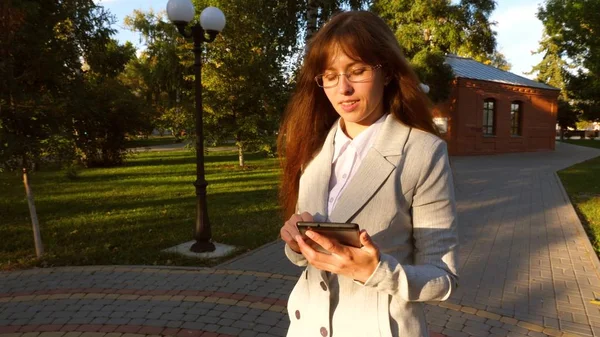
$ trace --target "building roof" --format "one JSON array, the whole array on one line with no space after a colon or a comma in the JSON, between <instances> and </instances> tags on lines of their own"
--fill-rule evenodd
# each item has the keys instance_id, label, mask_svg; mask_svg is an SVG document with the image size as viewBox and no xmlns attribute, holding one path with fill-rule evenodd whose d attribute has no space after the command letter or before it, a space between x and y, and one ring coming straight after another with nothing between
<instances>
[{"instance_id":1,"label":"building roof","mask_svg":"<svg viewBox=\"0 0 600 337\"><path fill-rule=\"evenodd\" d=\"M558 88L535 81L491 66L480 63L470 58L464 58L451 54L447 54L445 63L447 63L453 70L456 76L460 78L465 78L488 81L514 85L538 88L552 90L560 90Z\"/></svg>"}]
</instances>

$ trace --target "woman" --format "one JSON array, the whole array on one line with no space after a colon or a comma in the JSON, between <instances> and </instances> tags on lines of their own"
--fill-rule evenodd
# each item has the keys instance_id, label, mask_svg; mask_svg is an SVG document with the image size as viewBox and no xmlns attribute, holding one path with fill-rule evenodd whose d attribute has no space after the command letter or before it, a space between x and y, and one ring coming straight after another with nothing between
<instances>
[{"instance_id":1,"label":"woman","mask_svg":"<svg viewBox=\"0 0 600 337\"><path fill-rule=\"evenodd\" d=\"M380 18L369 12L344 12L333 17L311 40L298 79L297 88L288 105L279 140L284 169L281 197L287 220L281 230L281 237L286 242L285 253L294 264L306 267L289 298L288 307L291 323L287 336L429 336L422 302L446 300L457 286L457 253L458 245L453 186L445 142L439 138L430 113L430 105L392 32ZM298 234L297 221L358 222L362 248L345 246L314 232L308 232L308 236L332 254L325 254L315 250Z\"/></svg>"}]
</instances>

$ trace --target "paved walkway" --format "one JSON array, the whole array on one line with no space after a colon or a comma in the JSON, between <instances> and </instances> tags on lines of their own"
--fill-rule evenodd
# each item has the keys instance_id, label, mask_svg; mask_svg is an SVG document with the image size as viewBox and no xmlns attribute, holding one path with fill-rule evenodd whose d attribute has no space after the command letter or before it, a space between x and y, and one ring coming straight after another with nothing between
<instances>
[{"instance_id":1,"label":"paved walkway","mask_svg":"<svg viewBox=\"0 0 600 337\"><path fill-rule=\"evenodd\" d=\"M556 152L453 158L461 236L461 286L447 303L430 303L426 306L428 322L435 336L600 336L600 306L590 303L600 291L600 265L554 172L578 162L600 155L599 150L558 143ZM42 269L0 273L0 337L130 337L154 335L170 335L180 337L233 336L283 336L289 323L285 309L285 302L300 270L284 259L281 242L275 242L213 269L115 266Z\"/></svg>"}]
</instances>

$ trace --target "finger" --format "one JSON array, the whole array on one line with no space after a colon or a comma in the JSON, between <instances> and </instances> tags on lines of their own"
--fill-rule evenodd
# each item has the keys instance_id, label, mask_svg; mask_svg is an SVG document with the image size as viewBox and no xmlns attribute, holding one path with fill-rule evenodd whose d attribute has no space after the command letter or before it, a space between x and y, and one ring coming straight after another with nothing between
<instances>
[{"instance_id":1,"label":"finger","mask_svg":"<svg viewBox=\"0 0 600 337\"><path fill-rule=\"evenodd\" d=\"M316 256L316 250L311 247L302 237L301 235L298 235L294 238L302 253L309 262Z\"/></svg>"},{"instance_id":2,"label":"finger","mask_svg":"<svg viewBox=\"0 0 600 337\"><path fill-rule=\"evenodd\" d=\"M320 252L316 250L305 240L300 236L295 238L301 252L310 264L318 269L335 273L338 273L339 269L336 265L331 263L331 256Z\"/></svg>"},{"instance_id":3,"label":"finger","mask_svg":"<svg viewBox=\"0 0 600 337\"><path fill-rule=\"evenodd\" d=\"M281 236L282 239L287 243L294 242L295 244L295 235L294 235L291 233L290 233L289 229L284 227L280 232Z\"/></svg>"},{"instance_id":4,"label":"finger","mask_svg":"<svg viewBox=\"0 0 600 337\"><path fill-rule=\"evenodd\" d=\"M292 224L284 226L283 230L287 231L292 237L292 238L299 234L298 228L297 227L295 222L294 224Z\"/></svg>"},{"instance_id":5,"label":"finger","mask_svg":"<svg viewBox=\"0 0 600 337\"><path fill-rule=\"evenodd\" d=\"M321 235L314 231L310 230L306 232L307 236L329 252L333 254L341 255L344 251L343 247L333 240L330 239L323 235Z\"/></svg>"},{"instance_id":6,"label":"finger","mask_svg":"<svg viewBox=\"0 0 600 337\"><path fill-rule=\"evenodd\" d=\"M372 254L377 254L378 252L378 248L373 241L371 237L367 232L366 230L361 230L360 235L360 241L363 246L362 249L363 249Z\"/></svg>"},{"instance_id":7,"label":"finger","mask_svg":"<svg viewBox=\"0 0 600 337\"><path fill-rule=\"evenodd\" d=\"M295 227L297 222L302 220L301 216L297 214L293 214L288 220L287 222L286 220L286 225L292 226Z\"/></svg>"},{"instance_id":8,"label":"finger","mask_svg":"<svg viewBox=\"0 0 600 337\"><path fill-rule=\"evenodd\" d=\"M309 238L305 238L299 235L294 238L301 249L304 249L303 254L305 253L305 257L310 261L314 262L318 260L322 260L331 255L323 253L318 250L318 244L313 240Z\"/></svg>"},{"instance_id":9,"label":"finger","mask_svg":"<svg viewBox=\"0 0 600 337\"><path fill-rule=\"evenodd\" d=\"M300 219L299 221L309 222L312 222L314 220L312 215L311 214L307 212L304 212L300 214L301 221Z\"/></svg>"}]
</instances>

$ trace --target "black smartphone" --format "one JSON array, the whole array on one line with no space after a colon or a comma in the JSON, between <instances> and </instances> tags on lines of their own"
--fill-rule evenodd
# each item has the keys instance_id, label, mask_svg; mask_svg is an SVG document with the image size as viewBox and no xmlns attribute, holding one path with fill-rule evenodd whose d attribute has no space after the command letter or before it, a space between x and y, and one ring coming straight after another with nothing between
<instances>
[{"instance_id":1,"label":"black smartphone","mask_svg":"<svg viewBox=\"0 0 600 337\"><path fill-rule=\"evenodd\" d=\"M330 253L306 236L306 230L312 230L327 237L335 240L341 244L358 248L362 246L359 239L360 232L359 225L354 223L315 222L297 222L297 227L304 240L315 249L324 253Z\"/></svg>"}]
</instances>

